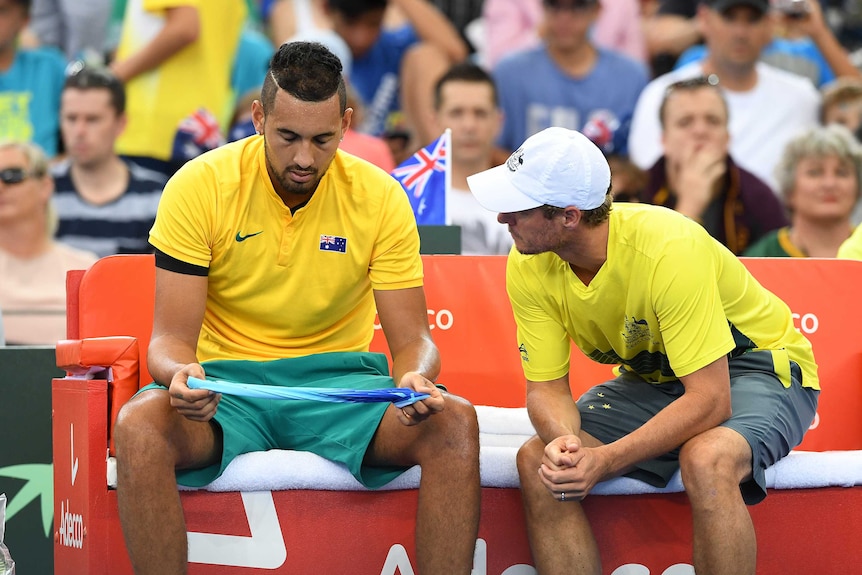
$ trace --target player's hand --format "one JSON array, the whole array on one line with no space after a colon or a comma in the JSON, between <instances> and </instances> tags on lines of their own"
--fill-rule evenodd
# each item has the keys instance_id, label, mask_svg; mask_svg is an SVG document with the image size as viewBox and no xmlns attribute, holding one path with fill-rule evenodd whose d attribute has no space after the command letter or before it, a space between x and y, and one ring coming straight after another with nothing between
<instances>
[{"instance_id":1,"label":"player's hand","mask_svg":"<svg viewBox=\"0 0 862 575\"><path fill-rule=\"evenodd\" d=\"M215 415L221 394L205 389L190 389L187 384L189 377L195 377L199 379L205 379L204 370L200 364L195 363L186 365L172 377L169 389L171 405L182 415L193 421L207 422Z\"/></svg>"},{"instance_id":2,"label":"player's hand","mask_svg":"<svg viewBox=\"0 0 862 575\"><path fill-rule=\"evenodd\" d=\"M553 466L546 460L548 451L538 471L543 484L556 499L563 501L572 501L581 500L589 494L596 484L608 475L607 463L602 455L601 448L588 448L579 446L570 456L575 461L574 465L565 467ZM561 494L565 494L564 499Z\"/></svg>"},{"instance_id":3,"label":"player's hand","mask_svg":"<svg viewBox=\"0 0 862 575\"><path fill-rule=\"evenodd\" d=\"M553 470L559 470L574 467L583 455L581 451L581 442L579 437L575 435L567 435L556 438L546 445L542 461L542 464Z\"/></svg>"},{"instance_id":4,"label":"player's hand","mask_svg":"<svg viewBox=\"0 0 862 575\"><path fill-rule=\"evenodd\" d=\"M440 389L418 372L407 372L398 383L399 388L408 388L420 393L425 393L430 396L425 399L396 410L400 422L405 425L410 426L418 424L434 414L443 410L445 401Z\"/></svg>"}]
</instances>

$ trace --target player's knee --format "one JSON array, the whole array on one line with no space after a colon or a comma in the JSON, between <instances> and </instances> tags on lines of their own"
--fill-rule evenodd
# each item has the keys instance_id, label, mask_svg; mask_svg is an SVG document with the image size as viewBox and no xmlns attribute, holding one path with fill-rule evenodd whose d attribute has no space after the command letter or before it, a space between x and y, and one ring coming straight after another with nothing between
<instances>
[{"instance_id":1,"label":"player's knee","mask_svg":"<svg viewBox=\"0 0 862 575\"><path fill-rule=\"evenodd\" d=\"M516 458L516 462L519 475L522 482L528 479L533 480L537 475L537 471L540 466L545 446L541 439L535 436L523 444L519 449Z\"/></svg>"},{"instance_id":2,"label":"player's knee","mask_svg":"<svg viewBox=\"0 0 862 575\"><path fill-rule=\"evenodd\" d=\"M706 493L714 493L728 486L735 489L741 480L739 466L735 456L724 446L717 442L691 441L682 447L679 460L682 479L687 491L690 496Z\"/></svg>"},{"instance_id":3,"label":"player's knee","mask_svg":"<svg viewBox=\"0 0 862 575\"><path fill-rule=\"evenodd\" d=\"M438 447L450 451L459 451L468 454L478 454L479 444L479 431L477 414L473 405L459 397L448 395L446 399L446 405L443 411L430 417L428 421L434 425L434 435L437 439Z\"/></svg>"},{"instance_id":4,"label":"player's knee","mask_svg":"<svg viewBox=\"0 0 862 575\"><path fill-rule=\"evenodd\" d=\"M122 458L126 454L134 454L138 457L147 453L151 453L157 448L161 448L167 440L171 407L166 393L161 393L157 391L149 391L135 397L124 405L118 415L112 431L118 458Z\"/></svg>"}]
</instances>

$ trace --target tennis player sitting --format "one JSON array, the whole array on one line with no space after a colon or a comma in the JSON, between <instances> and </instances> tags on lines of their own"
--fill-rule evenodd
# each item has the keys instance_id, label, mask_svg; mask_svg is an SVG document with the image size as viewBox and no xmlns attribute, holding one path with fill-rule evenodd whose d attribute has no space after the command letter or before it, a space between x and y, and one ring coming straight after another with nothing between
<instances>
[{"instance_id":1,"label":"tennis player sitting","mask_svg":"<svg viewBox=\"0 0 862 575\"><path fill-rule=\"evenodd\" d=\"M757 503L766 496L764 470L799 444L814 417L820 389L810 343L795 329L789 307L757 283L737 257L693 221L669 209L641 204L612 205L610 169L602 153L582 133L551 127L531 137L502 165L467 178L476 199L509 227L515 246L508 259L507 287L516 322L522 365L527 381L527 409L537 434L518 451L518 466L531 550L540 574L601 574L599 550L579 501L600 481L623 474L662 487L679 468L693 512L694 566L697 574L755 574L756 545L754 529L745 505ZM571 340L588 356L601 363L621 364L616 378L593 388L575 401L571 395L568 378Z\"/></svg>"},{"instance_id":2,"label":"tennis player sitting","mask_svg":"<svg viewBox=\"0 0 862 575\"><path fill-rule=\"evenodd\" d=\"M198 487L214 481L238 453L279 448L309 451L343 464L368 488L380 487L416 463L422 467L416 536L418 570L424 575L470 574L478 529L479 497L478 426L474 409L466 401L440 391L434 384L441 362L428 327L418 235L410 205L400 185L382 170L337 149L351 119L339 60L320 44L298 42L282 45L273 58L258 101L251 106L257 134L190 160L167 184L149 240L157 251L155 318L147 365L156 383L141 390L123 409L115 427L120 518L131 561L137 574L178 574L187 572L187 535L176 483ZM393 360L391 386L429 394L428 398L400 409L389 403L331 403L287 400L275 402L188 388L187 379L209 377L255 384L349 388L378 387L389 371L385 355L367 353L373 332L375 305Z\"/></svg>"}]
</instances>

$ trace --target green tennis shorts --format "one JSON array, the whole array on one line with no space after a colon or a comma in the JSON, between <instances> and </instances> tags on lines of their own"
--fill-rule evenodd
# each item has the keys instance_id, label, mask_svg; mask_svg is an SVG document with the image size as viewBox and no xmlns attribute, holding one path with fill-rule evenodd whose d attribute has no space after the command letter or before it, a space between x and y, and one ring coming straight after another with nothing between
<instances>
[{"instance_id":1,"label":"green tennis shorts","mask_svg":"<svg viewBox=\"0 0 862 575\"><path fill-rule=\"evenodd\" d=\"M786 389L773 370L772 354L768 351L754 351L729 359L731 387L732 416L721 425L733 429L742 435L750 445L753 456L753 479L739 486L746 504L752 505L762 501L766 495L765 471L801 442L816 413L819 391L802 387L802 374L798 364L791 362L791 385ZM584 393L577 401L584 431L606 444L631 433L684 393L684 387L680 381L657 384L648 383L633 373L624 373L615 379L596 386ZM678 449L653 459L637 464L636 469L626 475L660 488L665 487L679 467Z\"/></svg>"},{"instance_id":2,"label":"green tennis shorts","mask_svg":"<svg viewBox=\"0 0 862 575\"><path fill-rule=\"evenodd\" d=\"M221 475L232 460L242 453L279 449L286 449L311 452L332 461L344 464L359 482L369 488L378 488L393 480L407 469L400 467L372 467L363 464L366 453L389 402L365 403L336 403L308 400L262 399L223 394L213 421L221 428L223 436L223 451L220 463L199 469L177 471L177 480L182 486L199 487L209 484ZM206 376L236 382L282 386L375 389L393 387L394 383L389 375L387 358L384 354L356 352L332 352L301 357L268 361L222 360L203 363ZM154 384L140 390L161 387Z\"/></svg>"}]
</instances>

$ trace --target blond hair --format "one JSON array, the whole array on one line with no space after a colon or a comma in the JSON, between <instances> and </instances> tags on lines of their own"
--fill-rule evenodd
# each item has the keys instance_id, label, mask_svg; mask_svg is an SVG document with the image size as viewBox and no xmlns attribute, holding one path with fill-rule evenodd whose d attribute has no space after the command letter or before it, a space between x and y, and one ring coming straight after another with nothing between
<instances>
[{"instance_id":1,"label":"blond hair","mask_svg":"<svg viewBox=\"0 0 862 575\"><path fill-rule=\"evenodd\" d=\"M5 150L16 150L22 153L26 158L28 165L27 167L30 177L39 179L50 178L49 169L49 161L47 156L40 146L34 143L8 140L2 140L0 143L0 151ZM46 233L48 238L54 238L59 224L59 218L52 201L49 200L46 206Z\"/></svg>"},{"instance_id":2,"label":"blond hair","mask_svg":"<svg viewBox=\"0 0 862 575\"><path fill-rule=\"evenodd\" d=\"M792 194L796 183L796 168L800 161L806 158L815 157L835 156L844 161L849 161L857 178L857 199L859 195L859 188L862 184L862 148L848 128L838 124L812 128L789 141L785 147L781 158L775 170L775 174L781 192L786 202Z\"/></svg>"}]
</instances>

